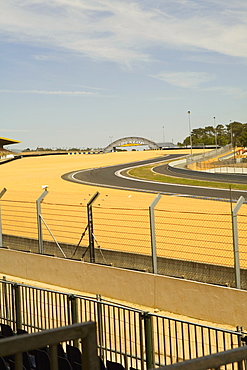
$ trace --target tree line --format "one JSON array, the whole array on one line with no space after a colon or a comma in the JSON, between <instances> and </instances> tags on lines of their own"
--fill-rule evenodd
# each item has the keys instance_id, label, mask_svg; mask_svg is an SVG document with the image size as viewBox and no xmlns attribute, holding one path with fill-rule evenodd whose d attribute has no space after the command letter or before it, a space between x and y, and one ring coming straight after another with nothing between
<instances>
[{"instance_id":1,"label":"tree line","mask_svg":"<svg viewBox=\"0 0 247 370\"><path fill-rule=\"evenodd\" d=\"M191 132L192 146L207 145L213 145L224 146L231 143L235 146L240 146L247 147L247 123L242 123L234 121L226 125L218 124L215 128L212 126L207 126L204 128L197 128L192 130ZM184 139L183 143L178 143L178 145L183 147L186 146L190 146L190 135Z\"/></svg>"}]
</instances>

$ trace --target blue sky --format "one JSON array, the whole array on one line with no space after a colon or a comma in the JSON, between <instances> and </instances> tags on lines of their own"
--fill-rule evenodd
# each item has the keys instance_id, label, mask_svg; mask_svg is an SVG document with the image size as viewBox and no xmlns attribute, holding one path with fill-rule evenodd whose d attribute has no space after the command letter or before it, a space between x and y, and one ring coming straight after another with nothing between
<instances>
[{"instance_id":1,"label":"blue sky","mask_svg":"<svg viewBox=\"0 0 247 370\"><path fill-rule=\"evenodd\" d=\"M128 136L140 136L159 142L163 140L177 142L182 141L189 134L188 113L190 109L191 128L202 127L216 123L226 124L233 121L247 122L247 0L141 0L0 0L0 136L23 141L12 148L61 147L104 147L113 140Z\"/></svg>"}]
</instances>

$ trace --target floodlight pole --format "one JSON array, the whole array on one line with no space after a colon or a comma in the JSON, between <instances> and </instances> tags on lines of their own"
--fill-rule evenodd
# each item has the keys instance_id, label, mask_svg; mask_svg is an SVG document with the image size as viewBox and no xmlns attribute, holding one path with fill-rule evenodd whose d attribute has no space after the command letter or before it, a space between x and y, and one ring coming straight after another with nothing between
<instances>
[{"instance_id":1,"label":"floodlight pole","mask_svg":"<svg viewBox=\"0 0 247 370\"><path fill-rule=\"evenodd\" d=\"M3 241L2 230L2 224L1 209L1 204L0 207L0 247L4 246L3 245ZM8 190L5 188L4 187L0 193L0 200L2 197L6 192Z\"/></svg>"},{"instance_id":2,"label":"floodlight pole","mask_svg":"<svg viewBox=\"0 0 247 370\"><path fill-rule=\"evenodd\" d=\"M192 112L188 111L189 125L190 140L190 144L191 150L190 149L191 155L191 160L192 158L192 137L191 128L190 113Z\"/></svg>"},{"instance_id":3,"label":"floodlight pole","mask_svg":"<svg viewBox=\"0 0 247 370\"><path fill-rule=\"evenodd\" d=\"M43 241L42 230L42 225L41 208L41 203L45 197L48 193L48 191L46 187L45 189L38 199L36 201L37 218L38 232L39 253L42 254L44 253Z\"/></svg>"},{"instance_id":4,"label":"floodlight pole","mask_svg":"<svg viewBox=\"0 0 247 370\"><path fill-rule=\"evenodd\" d=\"M231 145L233 149L233 133L231 119L230 121L230 127L231 141Z\"/></svg>"},{"instance_id":5,"label":"floodlight pole","mask_svg":"<svg viewBox=\"0 0 247 370\"><path fill-rule=\"evenodd\" d=\"M241 282L240 269L239 254L238 235L237 218L237 214L239 210L243 203L244 203L245 199L242 195L238 200L235 206L232 211L232 218L233 234L233 238L234 258L234 262L235 278L236 289L241 289Z\"/></svg>"},{"instance_id":6,"label":"floodlight pole","mask_svg":"<svg viewBox=\"0 0 247 370\"><path fill-rule=\"evenodd\" d=\"M157 261L156 244L155 222L154 209L161 197L161 196L160 192L155 198L149 207L150 223L150 229L151 241L152 255L152 259L153 273L156 274L158 273Z\"/></svg>"},{"instance_id":7,"label":"floodlight pole","mask_svg":"<svg viewBox=\"0 0 247 370\"><path fill-rule=\"evenodd\" d=\"M215 136L215 140L216 152L216 157L217 155L217 133L215 121L216 117L213 117L214 121Z\"/></svg>"}]
</instances>

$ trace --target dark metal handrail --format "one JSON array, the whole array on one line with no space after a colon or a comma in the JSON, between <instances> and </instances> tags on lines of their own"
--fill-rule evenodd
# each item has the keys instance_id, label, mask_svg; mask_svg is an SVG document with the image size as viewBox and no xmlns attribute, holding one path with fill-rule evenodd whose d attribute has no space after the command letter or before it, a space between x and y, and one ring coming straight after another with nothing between
<instances>
[{"instance_id":1,"label":"dark metal handrail","mask_svg":"<svg viewBox=\"0 0 247 370\"><path fill-rule=\"evenodd\" d=\"M124 365L126 369L131 367L143 370L147 364L151 368L156 365L158 367L192 359L242 346L242 337L246 334L241 326L236 331L204 325L197 323L147 312L107 300L98 295L94 297L88 297L45 289L22 284L17 284L0 278L0 321L11 326L13 330L23 329L29 331L39 331L50 328L66 326L72 324L92 321L97 323L97 337L98 353L103 360L113 360Z\"/></svg>"},{"instance_id":2,"label":"dark metal handrail","mask_svg":"<svg viewBox=\"0 0 247 370\"><path fill-rule=\"evenodd\" d=\"M50 345L51 370L58 370L57 344L61 342L78 339L82 340L83 345L82 368L90 370L99 370L99 359L97 355L96 330L96 324L93 322L85 322L87 323L74 324L69 326L52 329L41 332L11 337L5 339L1 339L0 352L0 357L15 355L15 370L22 370L22 353L44 347Z\"/></svg>"},{"instance_id":3,"label":"dark metal handrail","mask_svg":"<svg viewBox=\"0 0 247 370\"><path fill-rule=\"evenodd\" d=\"M237 369L242 370L243 366L242 361L247 360L247 346L241 347L226 351L217 353L210 355L190 360L158 368L154 370L171 370L175 369L180 370L202 370L213 369L218 370L222 366L237 363L238 365Z\"/></svg>"}]
</instances>

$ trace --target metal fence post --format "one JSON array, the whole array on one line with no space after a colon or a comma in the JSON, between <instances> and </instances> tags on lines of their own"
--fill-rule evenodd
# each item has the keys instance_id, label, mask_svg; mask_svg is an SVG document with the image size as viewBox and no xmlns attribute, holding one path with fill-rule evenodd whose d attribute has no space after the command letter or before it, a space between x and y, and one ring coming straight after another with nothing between
<instances>
[{"instance_id":1,"label":"metal fence post","mask_svg":"<svg viewBox=\"0 0 247 370\"><path fill-rule=\"evenodd\" d=\"M2 224L1 209L1 203L0 206L0 247L4 246L3 245L3 241L2 230ZM0 199L1 199L3 195L4 195L7 190L6 188L3 188L1 192L0 193Z\"/></svg>"},{"instance_id":2,"label":"metal fence post","mask_svg":"<svg viewBox=\"0 0 247 370\"><path fill-rule=\"evenodd\" d=\"M144 321L145 342L146 352L146 369L153 369L154 367L154 363L153 344L152 328L151 319L151 314L150 316L149 312L143 312L142 314L142 318Z\"/></svg>"},{"instance_id":3,"label":"metal fence post","mask_svg":"<svg viewBox=\"0 0 247 370\"><path fill-rule=\"evenodd\" d=\"M13 315L13 319L15 322L15 328L17 329L21 329L22 325L21 312L21 304L20 289L19 285L16 283L15 282L12 286L13 302L13 311L14 309Z\"/></svg>"},{"instance_id":4,"label":"metal fence post","mask_svg":"<svg viewBox=\"0 0 247 370\"><path fill-rule=\"evenodd\" d=\"M68 297L69 311L69 320L70 324L73 324L78 323L78 319L77 300L76 296L72 294L71 293ZM78 339L74 339L73 341L73 345L77 347L79 347L79 344Z\"/></svg>"},{"instance_id":5,"label":"metal fence post","mask_svg":"<svg viewBox=\"0 0 247 370\"><path fill-rule=\"evenodd\" d=\"M156 244L156 239L155 224L154 207L156 206L160 199L161 198L161 194L158 194L153 201L149 207L150 225L151 244L152 252L152 261L153 273L156 274L158 273L157 261Z\"/></svg>"},{"instance_id":6,"label":"metal fence post","mask_svg":"<svg viewBox=\"0 0 247 370\"><path fill-rule=\"evenodd\" d=\"M235 278L236 289L241 289L241 282L240 269L239 254L238 235L237 215L238 212L243 203L244 203L245 199L242 195L238 200L235 206L232 210L232 232L233 238L234 258L234 262Z\"/></svg>"},{"instance_id":7,"label":"metal fence post","mask_svg":"<svg viewBox=\"0 0 247 370\"><path fill-rule=\"evenodd\" d=\"M73 324L78 322L77 305L77 300L75 295L71 294L68 296L69 312L69 324Z\"/></svg>"},{"instance_id":8,"label":"metal fence post","mask_svg":"<svg viewBox=\"0 0 247 370\"><path fill-rule=\"evenodd\" d=\"M6 276L3 276L2 281L2 295L3 309L4 311L2 312L4 316L3 319L7 321L10 321L10 315L8 299L7 285L7 281Z\"/></svg>"},{"instance_id":9,"label":"metal fence post","mask_svg":"<svg viewBox=\"0 0 247 370\"><path fill-rule=\"evenodd\" d=\"M93 220L92 205L93 203L99 195L99 192L96 192L87 204L88 225L89 241L90 258L90 262L95 264L95 252L94 243L93 224Z\"/></svg>"},{"instance_id":10,"label":"metal fence post","mask_svg":"<svg viewBox=\"0 0 247 370\"><path fill-rule=\"evenodd\" d=\"M103 329L102 312L102 296L99 294L96 295L97 303L97 318L98 336L98 344L100 351L100 356L103 360Z\"/></svg>"},{"instance_id":11,"label":"metal fence post","mask_svg":"<svg viewBox=\"0 0 247 370\"><path fill-rule=\"evenodd\" d=\"M242 335L243 336L238 336L238 343L239 347L243 346L242 337L244 336L243 333L244 332L243 327L237 326L236 329L236 331L241 333ZM237 370L242 370L244 369L243 365L243 361L239 361L241 362L237 362ZM246 368L246 360L244 360L245 364L245 370Z\"/></svg>"},{"instance_id":12,"label":"metal fence post","mask_svg":"<svg viewBox=\"0 0 247 370\"><path fill-rule=\"evenodd\" d=\"M43 242L42 227L41 207L41 202L42 202L44 198L48 193L47 187L44 187L45 190L44 191L36 201L37 217L38 234L39 252L41 254L45 253L44 252Z\"/></svg>"},{"instance_id":13,"label":"metal fence post","mask_svg":"<svg viewBox=\"0 0 247 370\"><path fill-rule=\"evenodd\" d=\"M140 312L139 315L139 325L140 345L140 351L141 365L141 369L139 370L146 370L144 369L145 363L145 357L144 359L145 347L144 340L145 336L145 332L143 330L143 324L142 326L143 318L143 312Z\"/></svg>"}]
</instances>

